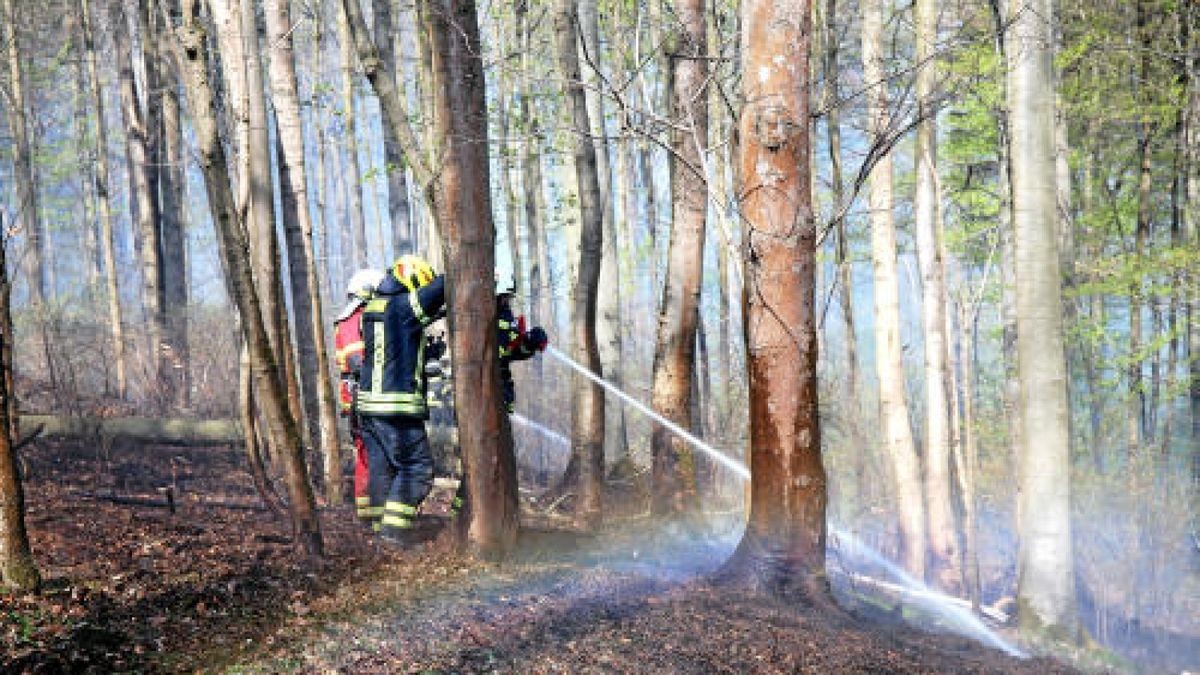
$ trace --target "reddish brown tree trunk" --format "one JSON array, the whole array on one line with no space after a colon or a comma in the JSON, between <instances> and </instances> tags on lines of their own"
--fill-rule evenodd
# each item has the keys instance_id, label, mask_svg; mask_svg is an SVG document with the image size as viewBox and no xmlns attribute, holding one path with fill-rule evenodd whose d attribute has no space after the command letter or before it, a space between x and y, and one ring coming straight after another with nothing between
<instances>
[{"instance_id":1,"label":"reddish brown tree trunk","mask_svg":"<svg viewBox=\"0 0 1200 675\"><path fill-rule=\"evenodd\" d=\"M817 346L814 308L815 232L810 190L809 81L810 0L747 0L743 1L742 72L755 75L744 80L746 103L740 115L739 188L746 230L744 254L747 362L749 373L750 470L752 474L750 511L744 538L725 571L761 590L792 590L824 603L829 599L825 570L826 508L826 474L821 460L817 402Z\"/></svg>"}]
</instances>

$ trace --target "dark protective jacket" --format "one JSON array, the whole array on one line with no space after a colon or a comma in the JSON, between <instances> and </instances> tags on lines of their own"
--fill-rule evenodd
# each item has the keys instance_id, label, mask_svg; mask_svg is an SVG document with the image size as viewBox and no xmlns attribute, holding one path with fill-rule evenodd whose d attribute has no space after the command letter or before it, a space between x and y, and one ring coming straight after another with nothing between
<instances>
[{"instance_id":1,"label":"dark protective jacket","mask_svg":"<svg viewBox=\"0 0 1200 675\"><path fill-rule=\"evenodd\" d=\"M537 349L528 343L524 316L515 317L511 309L503 302L497 307L498 329L497 341L499 346L499 359L502 393L506 412L512 414L515 410L515 386L510 366L510 362L530 359L536 353Z\"/></svg>"},{"instance_id":2,"label":"dark protective jacket","mask_svg":"<svg viewBox=\"0 0 1200 675\"><path fill-rule=\"evenodd\" d=\"M362 330L364 345L364 359L357 398L357 412L364 416L399 416L424 420L428 418L426 399L427 385L425 371L425 328L440 316L444 307L444 277L440 276L411 294L390 275L380 285L375 295L365 306L362 319Z\"/></svg>"}]
</instances>

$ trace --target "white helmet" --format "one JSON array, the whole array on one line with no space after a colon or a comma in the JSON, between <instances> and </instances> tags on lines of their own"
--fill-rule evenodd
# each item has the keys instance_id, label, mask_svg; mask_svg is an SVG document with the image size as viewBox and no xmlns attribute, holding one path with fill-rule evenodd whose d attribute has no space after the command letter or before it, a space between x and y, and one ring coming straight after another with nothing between
<instances>
[{"instance_id":1,"label":"white helmet","mask_svg":"<svg viewBox=\"0 0 1200 675\"><path fill-rule=\"evenodd\" d=\"M374 269L360 269L353 274L347 286L347 293L350 298L361 298L368 297L373 294L384 277L384 272Z\"/></svg>"}]
</instances>

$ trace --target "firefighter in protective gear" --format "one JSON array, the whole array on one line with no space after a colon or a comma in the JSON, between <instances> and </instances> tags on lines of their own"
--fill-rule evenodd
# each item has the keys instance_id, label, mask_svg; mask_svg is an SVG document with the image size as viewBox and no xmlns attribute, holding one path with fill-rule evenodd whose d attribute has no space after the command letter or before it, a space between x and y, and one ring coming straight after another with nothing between
<instances>
[{"instance_id":1,"label":"firefighter in protective gear","mask_svg":"<svg viewBox=\"0 0 1200 675\"><path fill-rule=\"evenodd\" d=\"M356 513L360 519L369 520L369 498L367 492L368 470L367 454L361 433L360 424L353 405L363 361L363 341L361 331L361 316L366 303L374 293L384 274L378 270L362 269L353 274L347 286L348 303L334 320L335 330L335 354L339 377L339 406L341 416L348 418L352 441L355 449L354 490Z\"/></svg>"},{"instance_id":2,"label":"firefighter in protective gear","mask_svg":"<svg viewBox=\"0 0 1200 675\"><path fill-rule=\"evenodd\" d=\"M510 366L511 362L527 360L545 349L548 344L548 335L542 327L536 326L526 331L526 320L524 316L513 316L512 303L515 292L511 285L501 284L497 276L497 341L499 348L499 360L504 411L510 415L515 412L515 386ZM459 487L451 503L450 510L451 517L455 517L461 512L466 500L465 481L460 481Z\"/></svg>"},{"instance_id":3,"label":"firefighter in protective gear","mask_svg":"<svg viewBox=\"0 0 1200 675\"><path fill-rule=\"evenodd\" d=\"M514 294L512 286L497 286L497 326L502 389L505 411L511 415L515 410L515 387L510 366L511 362L527 360L545 349L548 344L548 337L546 331L538 325L526 331L526 320L524 316L515 316L511 305Z\"/></svg>"},{"instance_id":4,"label":"firefighter in protective gear","mask_svg":"<svg viewBox=\"0 0 1200 675\"><path fill-rule=\"evenodd\" d=\"M381 536L398 541L414 526L418 508L432 487L433 463L425 427L428 411L426 401L427 385L425 369L426 328L444 314L444 278L436 274L429 264L417 256L406 255L396 261L364 308L362 321L365 355L356 404L368 453L369 469L368 493L370 498L369 515L376 520Z\"/></svg>"}]
</instances>

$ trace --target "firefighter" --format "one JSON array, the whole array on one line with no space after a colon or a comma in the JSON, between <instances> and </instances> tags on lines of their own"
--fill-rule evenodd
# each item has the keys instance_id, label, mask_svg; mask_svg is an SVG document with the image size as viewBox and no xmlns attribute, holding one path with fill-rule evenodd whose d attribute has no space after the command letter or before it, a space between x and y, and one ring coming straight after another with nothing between
<instances>
[{"instance_id":1,"label":"firefighter","mask_svg":"<svg viewBox=\"0 0 1200 675\"><path fill-rule=\"evenodd\" d=\"M524 316L513 316L512 301L515 294L512 286L497 283L497 321L500 369L505 411L511 415L515 410L515 388L510 366L510 362L530 359L538 352L543 351L549 343L546 331L541 326L536 326L526 331L526 320Z\"/></svg>"},{"instance_id":2,"label":"firefighter","mask_svg":"<svg viewBox=\"0 0 1200 675\"><path fill-rule=\"evenodd\" d=\"M362 321L365 355L356 401L369 461L369 516L376 520L381 537L403 543L405 534L413 528L419 506L432 487L433 463L425 427L428 416L425 364L426 352L426 328L444 314L444 278L436 274L429 263L416 256L404 255L393 264L364 308Z\"/></svg>"},{"instance_id":3,"label":"firefighter","mask_svg":"<svg viewBox=\"0 0 1200 675\"><path fill-rule=\"evenodd\" d=\"M512 300L515 294L513 286L501 284L497 279L497 338L503 402L505 412L511 415L515 412L515 386L510 366L510 362L527 360L545 349L548 344L548 335L542 327L536 326L527 331L525 327L526 321L524 316L514 316L512 308ZM456 517L466 503L466 482L462 479L450 506L450 517Z\"/></svg>"},{"instance_id":4,"label":"firefighter","mask_svg":"<svg viewBox=\"0 0 1200 675\"><path fill-rule=\"evenodd\" d=\"M367 488L368 472L367 454L361 433L359 420L354 410L354 400L359 384L359 376L363 361L363 343L361 331L361 316L366 303L371 297L384 275L379 270L363 269L353 274L346 289L350 301L334 320L335 330L335 354L339 377L339 406L341 416L348 418L352 441L355 449L354 488L356 515L364 521L369 521Z\"/></svg>"}]
</instances>

